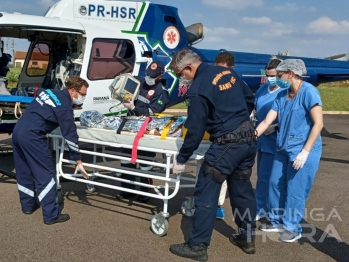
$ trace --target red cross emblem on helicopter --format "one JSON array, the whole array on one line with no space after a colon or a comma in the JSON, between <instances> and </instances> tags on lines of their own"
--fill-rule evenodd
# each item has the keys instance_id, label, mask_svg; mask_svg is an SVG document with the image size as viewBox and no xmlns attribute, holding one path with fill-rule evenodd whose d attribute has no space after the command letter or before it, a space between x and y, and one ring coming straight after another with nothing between
<instances>
[{"instance_id":1,"label":"red cross emblem on helicopter","mask_svg":"<svg viewBox=\"0 0 349 262\"><path fill-rule=\"evenodd\" d=\"M180 35L179 32L176 27L172 26L171 26L167 28L166 29L164 32L163 39L166 46L167 47L170 49L173 49L177 47L179 43L180 39Z\"/></svg>"}]
</instances>

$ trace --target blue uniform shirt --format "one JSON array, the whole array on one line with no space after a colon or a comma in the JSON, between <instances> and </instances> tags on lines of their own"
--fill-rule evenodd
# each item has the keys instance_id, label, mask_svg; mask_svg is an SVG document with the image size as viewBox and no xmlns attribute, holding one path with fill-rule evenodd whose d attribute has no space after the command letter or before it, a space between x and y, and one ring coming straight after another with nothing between
<instances>
[{"instance_id":1,"label":"blue uniform shirt","mask_svg":"<svg viewBox=\"0 0 349 262\"><path fill-rule=\"evenodd\" d=\"M78 137L74 117L71 98L68 90L61 90L50 89L46 90L41 90L33 101L28 107L25 112L16 125L15 128L23 128L28 131L29 140L32 134L44 137L49 133L50 133L59 126L64 137L68 145L70 152L70 158L75 161L81 159L78 143Z\"/></svg>"},{"instance_id":2,"label":"blue uniform shirt","mask_svg":"<svg viewBox=\"0 0 349 262\"><path fill-rule=\"evenodd\" d=\"M147 116L153 115L155 113L160 113L164 111L169 100L169 95L167 90L160 81L153 86L148 86L143 77L135 76L141 82L141 86L138 98L135 101L135 106L134 113L138 116L142 115ZM129 113L131 116L132 114L130 111Z\"/></svg>"},{"instance_id":3,"label":"blue uniform shirt","mask_svg":"<svg viewBox=\"0 0 349 262\"><path fill-rule=\"evenodd\" d=\"M289 158L292 162L296 156L301 152L310 134L313 124L310 113L311 108L315 105L323 106L320 95L317 89L312 85L304 81L298 93L292 100L287 101L287 97L288 95L287 90L281 90L273 104L272 109L278 113L279 129L277 136L277 151L289 155ZM317 150L322 147L322 142L320 134L311 150Z\"/></svg>"},{"instance_id":4,"label":"blue uniform shirt","mask_svg":"<svg viewBox=\"0 0 349 262\"><path fill-rule=\"evenodd\" d=\"M205 131L209 132L211 139L216 138L234 131L242 123L249 120L249 116L254 107L254 96L250 89L246 86L238 76L233 69L219 66L210 66L205 63L201 63L197 69L193 82L187 94L187 99L189 103L188 110L188 116L184 125L188 130L182 146L177 157L178 163L185 163L199 146Z\"/></svg>"},{"instance_id":5,"label":"blue uniform shirt","mask_svg":"<svg viewBox=\"0 0 349 262\"><path fill-rule=\"evenodd\" d=\"M272 106L279 92L283 89L279 88L276 90L271 92L268 85L266 84L258 89L255 95L255 103L257 123L257 126L265 119ZM277 133L275 132L269 135L262 135L258 138L258 142L257 144L258 150L268 153L275 154L276 150L276 141ZM278 122L277 120L272 124L277 124Z\"/></svg>"}]
</instances>

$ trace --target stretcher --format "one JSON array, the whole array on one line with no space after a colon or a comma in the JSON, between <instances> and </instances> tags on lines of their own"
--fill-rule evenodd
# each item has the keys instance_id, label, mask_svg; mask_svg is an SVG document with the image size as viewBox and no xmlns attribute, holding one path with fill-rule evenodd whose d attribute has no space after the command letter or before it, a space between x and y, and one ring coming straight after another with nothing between
<instances>
[{"instance_id":1,"label":"stretcher","mask_svg":"<svg viewBox=\"0 0 349 262\"><path fill-rule=\"evenodd\" d=\"M33 100L35 98L26 96L3 95L1 95L0 93L0 133L12 133L13 129L19 118L20 118L27 107Z\"/></svg>"},{"instance_id":2,"label":"stretcher","mask_svg":"<svg viewBox=\"0 0 349 262\"><path fill-rule=\"evenodd\" d=\"M168 209L168 201L175 196L180 188L195 188L197 174L201 165L205 153L208 149L211 143L203 140L198 149L195 151L188 164L196 167L196 173L194 177L189 177L182 175L176 177L172 176L170 166L173 161L173 157L177 154L183 142L183 138L179 138L167 137L162 140L160 136L148 135L144 135L139 141L136 149L157 153L157 158L141 157L142 159L135 157L135 146L134 142L137 134L123 131L119 134L112 130L93 128L82 126L77 122L76 124L79 137L79 142L89 145L80 150L84 167L89 167L93 170L88 181L79 176L63 172L63 166L67 164L75 164L75 162L68 159L64 158L64 152L67 148L59 128L55 130L49 135L52 139L53 143L53 148L56 154L56 163L58 188L60 188L59 181L60 177L70 180L88 184L122 191L164 200L162 212L153 216L150 221L150 226L155 235L162 236L166 235L169 226L168 221L169 216ZM147 171L122 167L115 164L115 161L124 161L154 166L153 170ZM148 178L154 181L153 185L133 181L119 177L113 174L123 173L135 176ZM153 189L151 193L125 188L114 184L110 184L110 181L117 181L145 187ZM181 210L184 215L192 216L194 212L194 204L191 196L182 203ZM131 155L120 152L122 148L134 149ZM85 162L87 158L83 155L88 155L92 156L92 163ZM103 182L93 180L97 177L104 178ZM101 157L103 161L97 162L97 157Z\"/></svg>"}]
</instances>

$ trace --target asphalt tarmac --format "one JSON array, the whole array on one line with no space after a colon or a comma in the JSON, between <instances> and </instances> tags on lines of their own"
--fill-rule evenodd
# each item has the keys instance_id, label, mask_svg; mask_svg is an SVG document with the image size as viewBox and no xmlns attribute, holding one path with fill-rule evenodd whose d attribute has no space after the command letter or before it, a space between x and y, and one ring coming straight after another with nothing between
<instances>
[{"instance_id":1,"label":"asphalt tarmac","mask_svg":"<svg viewBox=\"0 0 349 262\"><path fill-rule=\"evenodd\" d=\"M64 213L69 213L71 218L68 222L49 226L43 223L41 208L31 215L25 215L21 212L16 181L0 173L0 261L140 261L148 262L161 261L190 261L171 254L168 247L172 244L184 242L192 228L191 218L184 217L179 210L185 197L193 195L193 189L182 189L169 203L170 217L168 235L159 238L149 229L151 216L161 211L163 204L161 200L153 199L147 204L138 203L135 199L120 201L115 199L116 190L97 187L96 193L86 193L84 184L75 182L63 181L62 185L65 201ZM279 233L263 233L257 229L256 246L256 255L247 255L230 243L228 238L236 227L232 217L229 199L224 202L226 214L225 220L217 220L209 250L209 261L316 261L349 261L349 152L349 115L324 115L325 127L323 131L323 152L319 170L306 206L306 216L303 222L304 228L303 237L297 243L284 243L278 241ZM13 159L10 136L3 133L0 137L0 167L14 171ZM254 167L252 176L253 186L256 181L256 167ZM189 166L186 171L195 172Z\"/></svg>"}]
</instances>

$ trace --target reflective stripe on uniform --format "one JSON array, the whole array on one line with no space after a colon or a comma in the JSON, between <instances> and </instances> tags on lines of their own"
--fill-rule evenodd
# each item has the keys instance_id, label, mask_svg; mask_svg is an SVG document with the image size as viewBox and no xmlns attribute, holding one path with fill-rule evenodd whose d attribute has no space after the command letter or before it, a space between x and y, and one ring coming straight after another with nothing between
<instances>
[{"instance_id":1,"label":"reflective stripe on uniform","mask_svg":"<svg viewBox=\"0 0 349 262\"><path fill-rule=\"evenodd\" d=\"M68 140L64 140L67 142L69 148L75 151L80 152L79 147L78 145Z\"/></svg>"},{"instance_id":2,"label":"reflective stripe on uniform","mask_svg":"<svg viewBox=\"0 0 349 262\"><path fill-rule=\"evenodd\" d=\"M53 177L51 180L45 188L40 194L38 198L41 203L42 200L52 188L55 184L55 181Z\"/></svg>"},{"instance_id":3,"label":"reflective stripe on uniform","mask_svg":"<svg viewBox=\"0 0 349 262\"><path fill-rule=\"evenodd\" d=\"M150 104L150 100L149 100L146 98L140 95L139 95L137 99L142 102L148 104Z\"/></svg>"},{"instance_id":4,"label":"reflective stripe on uniform","mask_svg":"<svg viewBox=\"0 0 349 262\"><path fill-rule=\"evenodd\" d=\"M19 184L18 185L18 190L32 197L34 197L35 194L33 193L35 192Z\"/></svg>"}]
</instances>

